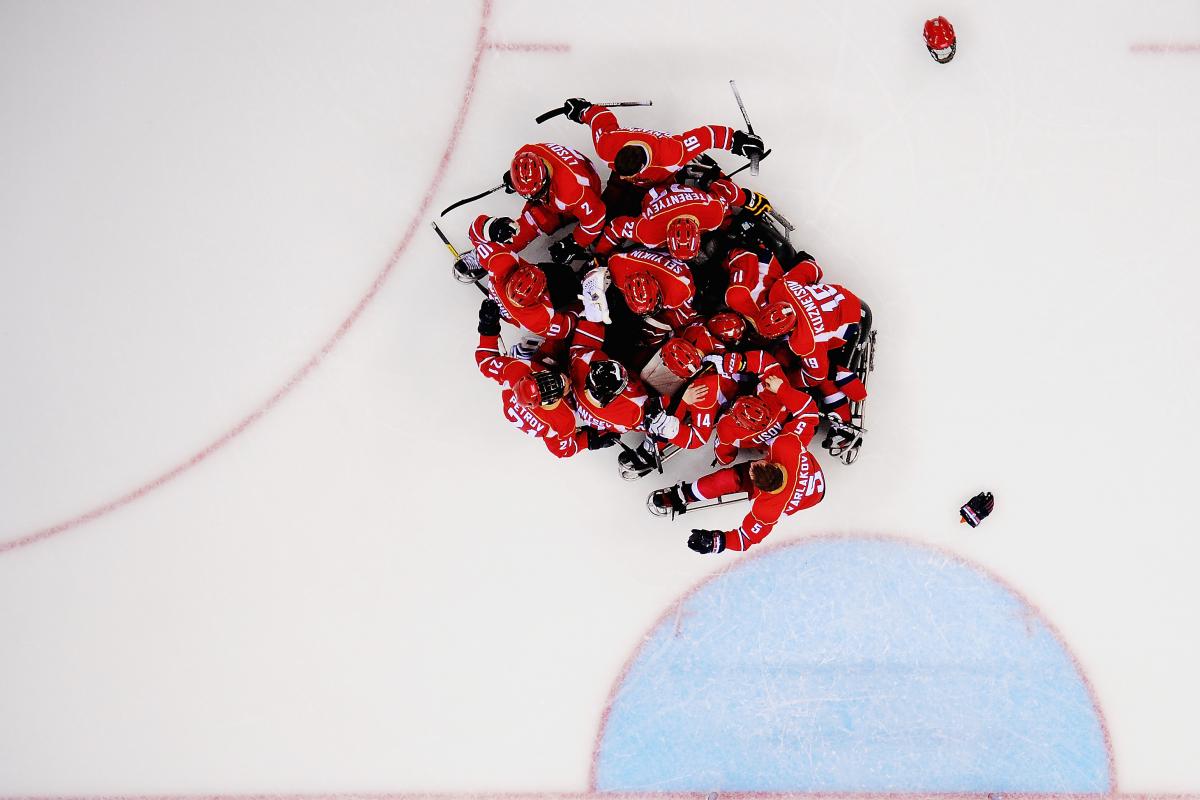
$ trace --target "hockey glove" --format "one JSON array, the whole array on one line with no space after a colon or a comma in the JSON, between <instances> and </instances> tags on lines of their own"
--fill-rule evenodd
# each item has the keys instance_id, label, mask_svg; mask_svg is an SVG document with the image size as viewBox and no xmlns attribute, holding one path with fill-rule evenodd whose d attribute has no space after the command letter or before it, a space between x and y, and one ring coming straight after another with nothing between
<instances>
[{"instance_id":1,"label":"hockey glove","mask_svg":"<svg viewBox=\"0 0 1200 800\"><path fill-rule=\"evenodd\" d=\"M513 184L510 171L504 171L502 178L502 182L504 186L504 190L506 194L512 194L517 193Z\"/></svg>"},{"instance_id":2,"label":"hockey glove","mask_svg":"<svg viewBox=\"0 0 1200 800\"><path fill-rule=\"evenodd\" d=\"M570 120L577 123L583 123L583 116L586 111L592 104L588 101L582 98L570 98L564 102L563 107L565 116Z\"/></svg>"},{"instance_id":3,"label":"hockey glove","mask_svg":"<svg viewBox=\"0 0 1200 800\"><path fill-rule=\"evenodd\" d=\"M581 287L583 292L580 296L584 306L585 318L591 322L608 324L612 323L606 296L606 291L611 282L607 267L596 266L584 276Z\"/></svg>"},{"instance_id":4,"label":"hockey glove","mask_svg":"<svg viewBox=\"0 0 1200 800\"><path fill-rule=\"evenodd\" d=\"M484 226L485 233L488 239L493 242L505 243L512 239L517 233L517 226L512 218L504 217L495 217L489 219Z\"/></svg>"},{"instance_id":5,"label":"hockey glove","mask_svg":"<svg viewBox=\"0 0 1200 800\"><path fill-rule=\"evenodd\" d=\"M680 422L678 418L662 410L657 413L649 422L647 428L649 434L663 440L669 441L679 434L680 426Z\"/></svg>"},{"instance_id":6,"label":"hockey glove","mask_svg":"<svg viewBox=\"0 0 1200 800\"><path fill-rule=\"evenodd\" d=\"M744 210L754 216L760 217L773 209L768 199L762 194L749 190L744 190L745 196Z\"/></svg>"},{"instance_id":7,"label":"hockey glove","mask_svg":"<svg viewBox=\"0 0 1200 800\"><path fill-rule=\"evenodd\" d=\"M701 554L721 553L725 548L724 536L723 531L699 529L693 529L686 545L692 550Z\"/></svg>"},{"instance_id":8,"label":"hockey glove","mask_svg":"<svg viewBox=\"0 0 1200 800\"><path fill-rule=\"evenodd\" d=\"M619 438L619 434L615 432L601 432L594 428L589 426L582 427L587 439L587 448L589 451L603 449L613 446Z\"/></svg>"},{"instance_id":9,"label":"hockey glove","mask_svg":"<svg viewBox=\"0 0 1200 800\"><path fill-rule=\"evenodd\" d=\"M994 507L994 499L991 492L981 492L972 498L960 508L960 522L966 522L970 527L975 528L991 513Z\"/></svg>"},{"instance_id":10,"label":"hockey glove","mask_svg":"<svg viewBox=\"0 0 1200 800\"><path fill-rule=\"evenodd\" d=\"M749 158L752 154L761 157L765 149L763 139L756 134L735 130L733 136L733 140L731 148L731 152L735 155Z\"/></svg>"},{"instance_id":11,"label":"hockey glove","mask_svg":"<svg viewBox=\"0 0 1200 800\"><path fill-rule=\"evenodd\" d=\"M488 336L498 336L501 330L500 323L501 316L498 304L490 298L485 298L479 307L477 332L481 335Z\"/></svg>"},{"instance_id":12,"label":"hockey glove","mask_svg":"<svg viewBox=\"0 0 1200 800\"><path fill-rule=\"evenodd\" d=\"M565 265L576 259L584 257L587 254L585 248L577 243L573 236L569 235L549 245L548 251L551 258L555 263Z\"/></svg>"}]
</instances>

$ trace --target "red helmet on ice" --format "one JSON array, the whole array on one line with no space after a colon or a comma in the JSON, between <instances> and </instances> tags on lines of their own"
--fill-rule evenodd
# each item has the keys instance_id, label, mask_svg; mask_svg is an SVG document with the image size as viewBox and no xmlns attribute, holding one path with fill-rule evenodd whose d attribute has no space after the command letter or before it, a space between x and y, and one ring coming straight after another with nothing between
<instances>
[{"instance_id":1,"label":"red helmet on ice","mask_svg":"<svg viewBox=\"0 0 1200 800\"><path fill-rule=\"evenodd\" d=\"M700 351L690 342L684 339L676 337L668 340L662 347L661 357L664 364L675 376L686 379L690 377L699 370L703 363Z\"/></svg>"},{"instance_id":2,"label":"red helmet on ice","mask_svg":"<svg viewBox=\"0 0 1200 800\"><path fill-rule=\"evenodd\" d=\"M792 305L784 301L778 301L767 306L757 320L758 334L767 339L773 339L785 335L794 329L796 325L796 313Z\"/></svg>"},{"instance_id":3,"label":"red helmet on ice","mask_svg":"<svg viewBox=\"0 0 1200 800\"><path fill-rule=\"evenodd\" d=\"M658 308L661 295L661 286L648 271L638 271L628 275L622 289L629 309L634 313L640 315L650 314Z\"/></svg>"},{"instance_id":4,"label":"red helmet on ice","mask_svg":"<svg viewBox=\"0 0 1200 800\"><path fill-rule=\"evenodd\" d=\"M772 415L770 409L764 401L757 397L751 396L743 396L736 399L730 407L728 412L741 428L752 433L757 433L766 429L771 420Z\"/></svg>"},{"instance_id":5,"label":"red helmet on ice","mask_svg":"<svg viewBox=\"0 0 1200 800\"><path fill-rule=\"evenodd\" d=\"M689 216L682 216L671 221L667 228L667 246L670 253L675 258L686 261L696 256L700 246L700 229L696 218Z\"/></svg>"},{"instance_id":6,"label":"red helmet on ice","mask_svg":"<svg viewBox=\"0 0 1200 800\"><path fill-rule=\"evenodd\" d=\"M733 312L726 311L715 314L707 321L706 326L709 332L718 340L727 345L733 345L742 339L746 329L746 323L741 316Z\"/></svg>"},{"instance_id":7,"label":"red helmet on ice","mask_svg":"<svg viewBox=\"0 0 1200 800\"><path fill-rule=\"evenodd\" d=\"M547 283L545 274L540 268L527 264L523 264L513 271L505 284L505 293L512 302L521 307L526 307L536 304L542 297L546 289Z\"/></svg>"},{"instance_id":8,"label":"red helmet on ice","mask_svg":"<svg viewBox=\"0 0 1200 800\"><path fill-rule=\"evenodd\" d=\"M940 63L947 63L954 57L956 50L956 38L954 30L949 21L942 15L924 22L924 38L928 49L932 57Z\"/></svg>"},{"instance_id":9,"label":"red helmet on ice","mask_svg":"<svg viewBox=\"0 0 1200 800\"><path fill-rule=\"evenodd\" d=\"M526 407L544 406L553 404L565 396L567 384L563 374L551 371L537 371L528 376L519 379L513 388L514 394L517 402Z\"/></svg>"},{"instance_id":10,"label":"red helmet on ice","mask_svg":"<svg viewBox=\"0 0 1200 800\"><path fill-rule=\"evenodd\" d=\"M527 152L517 153L511 164L510 171L511 183L516 192L527 199L535 199L544 193L549 186L550 178L548 169L544 161L533 153Z\"/></svg>"}]
</instances>

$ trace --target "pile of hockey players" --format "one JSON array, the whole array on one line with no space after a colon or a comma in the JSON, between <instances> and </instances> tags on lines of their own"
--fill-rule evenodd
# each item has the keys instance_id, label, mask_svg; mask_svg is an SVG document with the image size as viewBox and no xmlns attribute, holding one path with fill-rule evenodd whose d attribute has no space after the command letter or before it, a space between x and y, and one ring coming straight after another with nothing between
<instances>
[{"instance_id":1,"label":"pile of hockey players","mask_svg":"<svg viewBox=\"0 0 1200 800\"><path fill-rule=\"evenodd\" d=\"M474 250L456 255L455 278L478 284L487 296L479 310L477 364L483 375L502 385L505 418L561 458L618 445L620 474L632 480L660 470L673 454L713 443L715 472L653 492L647 504L654 515L670 517L703 507L749 498L752 507L740 527L727 531L693 529L686 544L699 554L746 549L763 539L782 516L816 505L824 497L825 479L810 446L821 428L823 448L850 464L862 443L862 412L874 338L867 306L846 287L828 282L814 258L789 244L790 225L761 193L738 186L705 151L718 148L749 159L754 168L769 153L759 135L711 124L676 135L620 126L610 107L573 97L551 113L590 127L595 153L612 171L605 188L590 159L573 148L550 142L521 146L503 177L503 188L524 198L524 206L514 218L478 216L468 230ZM574 224L572 231L548 245L549 261L532 263L522 256L535 241ZM500 338L502 321L521 329L522 340L508 351Z\"/></svg>"}]
</instances>

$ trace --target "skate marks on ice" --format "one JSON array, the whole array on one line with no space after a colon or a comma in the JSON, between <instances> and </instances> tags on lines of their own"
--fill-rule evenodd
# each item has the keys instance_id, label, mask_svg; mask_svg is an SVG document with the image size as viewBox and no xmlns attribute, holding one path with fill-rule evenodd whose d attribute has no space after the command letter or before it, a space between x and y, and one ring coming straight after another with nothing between
<instances>
[{"instance_id":1,"label":"skate marks on ice","mask_svg":"<svg viewBox=\"0 0 1200 800\"><path fill-rule=\"evenodd\" d=\"M950 554L911 541L884 538L822 537L767 549L706 581L663 615L619 678L604 715L594 758L591 788L598 791L719 792L1010 792L1095 793L1115 791L1111 751L1103 718L1084 674L1060 637L1032 606L996 578Z\"/></svg>"}]
</instances>

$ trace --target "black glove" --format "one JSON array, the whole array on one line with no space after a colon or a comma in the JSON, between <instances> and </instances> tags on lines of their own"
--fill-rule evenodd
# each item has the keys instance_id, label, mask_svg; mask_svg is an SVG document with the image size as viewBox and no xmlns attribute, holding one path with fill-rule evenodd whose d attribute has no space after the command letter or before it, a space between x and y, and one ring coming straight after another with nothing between
<instances>
[{"instance_id":1,"label":"black glove","mask_svg":"<svg viewBox=\"0 0 1200 800\"><path fill-rule=\"evenodd\" d=\"M570 98L564 102L563 107L565 115L568 119L579 124L583 122L583 116L586 111L592 104L588 101L582 98Z\"/></svg>"},{"instance_id":2,"label":"black glove","mask_svg":"<svg viewBox=\"0 0 1200 800\"><path fill-rule=\"evenodd\" d=\"M551 259L558 264L568 264L572 261L586 256L586 249L577 243L571 234L549 245L548 251Z\"/></svg>"},{"instance_id":3,"label":"black glove","mask_svg":"<svg viewBox=\"0 0 1200 800\"><path fill-rule=\"evenodd\" d=\"M512 218L504 217L496 217L488 220L485 226L485 234L490 241L503 243L507 242L515 236L517 231L517 227Z\"/></svg>"},{"instance_id":4,"label":"black glove","mask_svg":"<svg viewBox=\"0 0 1200 800\"><path fill-rule=\"evenodd\" d=\"M620 436L617 432L601 432L594 428L586 425L583 430L587 436L587 450L597 450L610 447L616 443Z\"/></svg>"},{"instance_id":5,"label":"black glove","mask_svg":"<svg viewBox=\"0 0 1200 800\"><path fill-rule=\"evenodd\" d=\"M772 209L770 202L765 196L759 193L746 189L744 192L746 197L743 207L744 210L756 217L760 217L764 214Z\"/></svg>"},{"instance_id":6,"label":"black glove","mask_svg":"<svg viewBox=\"0 0 1200 800\"><path fill-rule=\"evenodd\" d=\"M500 325L501 316L499 306L492 298L485 298L479 307L477 332L481 335L488 336L498 336L501 330Z\"/></svg>"},{"instance_id":7,"label":"black glove","mask_svg":"<svg viewBox=\"0 0 1200 800\"><path fill-rule=\"evenodd\" d=\"M513 185L510 171L505 171L502 177L502 182L504 186L504 190L506 194L512 194L516 192L514 185Z\"/></svg>"},{"instance_id":8,"label":"black glove","mask_svg":"<svg viewBox=\"0 0 1200 800\"><path fill-rule=\"evenodd\" d=\"M960 508L961 521L966 523L973 528L978 526L992 511L994 507L994 499L991 492L981 492L972 498Z\"/></svg>"},{"instance_id":9,"label":"black glove","mask_svg":"<svg viewBox=\"0 0 1200 800\"><path fill-rule=\"evenodd\" d=\"M693 529L688 539L687 544L690 549L700 554L721 553L725 548L723 531L699 529Z\"/></svg>"},{"instance_id":10,"label":"black glove","mask_svg":"<svg viewBox=\"0 0 1200 800\"><path fill-rule=\"evenodd\" d=\"M765 150L763 139L756 134L735 130L731 149L732 154L744 157L750 157L752 154L761 156Z\"/></svg>"}]
</instances>

